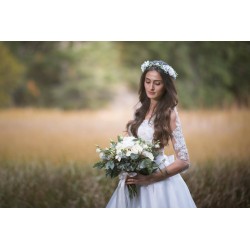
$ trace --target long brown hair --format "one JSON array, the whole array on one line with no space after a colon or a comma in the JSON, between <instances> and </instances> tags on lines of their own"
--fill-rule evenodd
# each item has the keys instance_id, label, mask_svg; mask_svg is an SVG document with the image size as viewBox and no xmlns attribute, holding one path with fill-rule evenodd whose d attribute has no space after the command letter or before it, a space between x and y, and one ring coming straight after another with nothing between
<instances>
[{"instance_id":1,"label":"long brown hair","mask_svg":"<svg viewBox=\"0 0 250 250\"><path fill-rule=\"evenodd\" d=\"M150 106L150 100L147 96L144 84L146 75L148 71L152 71L154 70L160 73L165 87L165 91L158 102L153 114L150 119L150 121L154 115L154 130L153 141L160 141L161 147L168 145L168 142L171 135L170 124L170 117L171 111L178 103L177 92L172 78L161 69L155 66L146 69L142 74L140 80L140 85L138 93L139 95L139 101L141 104L141 106L135 110L134 119L129 121L126 126L127 132L130 131L134 137L138 137L137 133L139 127L145 118Z\"/></svg>"}]
</instances>

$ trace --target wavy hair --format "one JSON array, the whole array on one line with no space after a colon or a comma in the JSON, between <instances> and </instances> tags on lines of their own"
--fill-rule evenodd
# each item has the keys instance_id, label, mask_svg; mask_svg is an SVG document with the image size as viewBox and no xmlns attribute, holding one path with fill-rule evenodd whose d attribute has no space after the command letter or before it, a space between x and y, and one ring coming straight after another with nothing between
<instances>
[{"instance_id":1,"label":"wavy hair","mask_svg":"<svg viewBox=\"0 0 250 250\"><path fill-rule=\"evenodd\" d=\"M163 94L157 104L150 119L150 121L154 115L154 130L153 141L160 141L160 146L163 147L167 145L171 136L170 122L170 118L171 112L178 103L177 92L172 78L161 69L155 66L153 66L146 69L142 74L140 79L139 92L138 90L139 97L139 101L142 105L138 108L137 108L134 114L134 119L129 121L126 126L126 130L130 132L134 137L138 137L137 132L138 134L138 129L141 124L144 120L149 109L150 105L150 100L147 96L144 84L146 75L148 71L152 71L154 70L160 73L164 84L165 90Z\"/></svg>"}]
</instances>

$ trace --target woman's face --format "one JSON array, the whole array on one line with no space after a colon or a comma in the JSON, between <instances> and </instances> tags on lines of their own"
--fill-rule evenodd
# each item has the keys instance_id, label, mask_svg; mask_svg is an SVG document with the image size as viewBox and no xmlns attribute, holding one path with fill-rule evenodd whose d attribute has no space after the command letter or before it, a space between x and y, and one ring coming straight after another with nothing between
<instances>
[{"instance_id":1,"label":"woman's face","mask_svg":"<svg viewBox=\"0 0 250 250\"><path fill-rule=\"evenodd\" d=\"M161 76L160 73L154 70L150 71L148 71L145 76L144 86L148 97L149 98L156 101L160 99L163 94L164 94L165 90L164 84Z\"/></svg>"}]
</instances>

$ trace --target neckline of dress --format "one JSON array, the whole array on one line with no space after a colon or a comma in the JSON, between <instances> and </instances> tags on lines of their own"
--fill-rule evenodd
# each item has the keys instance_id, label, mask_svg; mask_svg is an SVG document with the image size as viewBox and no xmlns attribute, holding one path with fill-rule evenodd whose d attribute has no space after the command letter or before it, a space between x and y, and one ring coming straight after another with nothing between
<instances>
[{"instance_id":1,"label":"neckline of dress","mask_svg":"<svg viewBox=\"0 0 250 250\"><path fill-rule=\"evenodd\" d=\"M143 121L145 121L154 120L155 118L155 114L148 119L144 119Z\"/></svg>"},{"instance_id":2,"label":"neckline of dress","mask_svg":"<svg viewBox=\"0 0 250 250\"><path fill-rule=\"evenodd\" d=\"M155 120L154 119L154 117L150 118L152 119L144 119L143 121Z\"/></svg>"},{"instance_id":3,"label":"neckline of dress","mask_svg":"<svg viewBox=\"0 0 250 250\"><path fill-rule=\"evenodd\" d=\"M144 119L143 122L149 122L149 120L151 119ZM152 119L150 122L151 123L152 123Z\"/></svg>"}]
</instances>

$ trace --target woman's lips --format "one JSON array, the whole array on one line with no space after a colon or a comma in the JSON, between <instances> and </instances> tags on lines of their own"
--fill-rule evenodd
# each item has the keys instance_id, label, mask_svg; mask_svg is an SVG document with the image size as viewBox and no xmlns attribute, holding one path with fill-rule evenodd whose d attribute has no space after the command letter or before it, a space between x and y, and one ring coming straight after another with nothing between
<instances>
[{"instance_id":1,"label":"woman's lips","mask_svg":"<svg viewBox=\"0 0 250 250\"><path fill-rule=\"evenodd\" d=\"M156 93L154 92L149 92L151 91L147 92L152 95Z\"/></svg>"}]
</instances>

